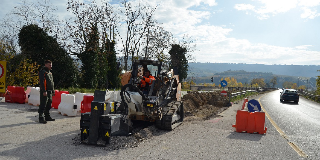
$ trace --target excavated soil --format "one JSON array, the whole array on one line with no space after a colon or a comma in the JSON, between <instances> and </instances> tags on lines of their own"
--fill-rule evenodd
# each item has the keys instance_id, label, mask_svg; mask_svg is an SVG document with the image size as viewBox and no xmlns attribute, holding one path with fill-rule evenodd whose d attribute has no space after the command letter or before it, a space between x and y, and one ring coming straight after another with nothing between
<instances>
[{"instance_id":1,"label":"excavated soil","mask_svg":"<svg viewBox=\"0 0 320 160\"><path fill-rule=\"evenodd\" d=\"M199 121L208 119L227 109L230 103L226 97L220 95L220 92L204 92L200 93L196 91L197 92L191 92L183 96L182 101L183 101L185 117L184 121ZM157 136L165 133L170 131L160 130L153 125L147 124L147 125L134 129L131 136L115 136L111 137L111 143L103 147L103 149L108 151L129 148L137 147L143 141L152 138L153 136ZM75 145L81 144L80 139L80 133L73 140Z\"/></svg>"},{"instance_id":2,"label":"excavated soil","mask_svg":"<svg viewBox=\"0 0 320 160\"><path fill-rule=\"evenodd\" d=\"M195 120L204 120L216 115L224 110L228 107L230 103L227 97L220 95L220 92L204 92L200 93L196 91L197 92L191 92L184 96L183 99L184 108L185 114L185 119L186 121Z\"/></svg>"}]
</instances>

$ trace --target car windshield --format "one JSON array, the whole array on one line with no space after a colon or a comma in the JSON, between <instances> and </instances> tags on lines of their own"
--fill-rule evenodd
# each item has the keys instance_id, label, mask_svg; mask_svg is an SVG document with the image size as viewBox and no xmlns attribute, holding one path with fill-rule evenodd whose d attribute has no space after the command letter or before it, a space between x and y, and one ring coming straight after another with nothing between
<instances>
[{"instance_id":1,"label":"car windshield","mask_svg":"<svg viewBox=\"0 0 320 160\"><path fill-rule=\"evenodd\" d=\"M297 91L295 90L286 90L285 93L297 93Z\"/></svg>"}]
</instances>

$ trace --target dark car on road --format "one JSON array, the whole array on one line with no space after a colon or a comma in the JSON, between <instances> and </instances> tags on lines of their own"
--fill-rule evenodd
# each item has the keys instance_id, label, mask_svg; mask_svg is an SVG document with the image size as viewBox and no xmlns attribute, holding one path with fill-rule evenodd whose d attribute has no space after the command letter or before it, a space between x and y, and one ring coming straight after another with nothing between
<instances>
[{"instance_id":1,"label":"dark car on road","mask_svg":"<svg viewBox=\"0 0 320 160\"><path fill-rule=\"evenodd\" d=\"M281 92L279 93L281 93L280 96L280 102L291 101L295 102L296 103L300 102L299 101L299 95L297 91L298 90L292 89L285 89Z\"/></svg>"}]
</instances>

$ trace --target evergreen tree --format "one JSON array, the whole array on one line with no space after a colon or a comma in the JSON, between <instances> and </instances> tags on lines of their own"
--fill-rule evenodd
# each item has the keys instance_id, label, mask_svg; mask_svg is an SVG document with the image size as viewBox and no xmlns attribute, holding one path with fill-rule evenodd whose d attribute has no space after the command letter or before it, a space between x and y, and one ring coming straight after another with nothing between
<instances>
[{"instance_id":1,"label":"evergreen tree","mask_svg":"<svg viewBox=\"0 0 320 160\"><path fill-rule=\"evenodd\" d=\"M106 49L108 63L108 67L109 69L107 73L108 81L108 88L112 89L119 88L120 86L120 81L121 81L119 76L120 74L120 70L118 66L116 54L115 47L115 42L113 41L107 40L107 43L105 47Z\"/></svg>"},{"instance_id":2,"label":"evergreen tree","mask_svg":"<svg viewBox=\"0 0 320 160\"><path fill-rule=\"evenodd\" d=\"M33 62L35 62L40 65L39 70L41 69L44 64L44 61L48 59L53 62L52 72L54 76L54 81L56 88L61 88L70 87L76 85L76 81L78 73L75 65L72 58L68 54L64 48L60 47L56 39L50 36L41 28L34 24L30 24L32 25L23 26L18 35L19 37L19 44L21 48L21 53L25 58L29 59Z\"/></svg>"},{"instance_id":3,"label":"evergreen tree","mask_svg":"<svg viewBox=\"0 0 320 160\"><path fill-rule=\"evenodd\" d=\"M101 75L99 75L99 70L98 66L103 66L104 60L105 59L99 60L99 58L103 58L102 54L98 56L99 51L100 53L99 44L99 38L98 29L96 24L93 24L91 28L91 32L88 36L88 43L86 43L86 47L84 52L78 54L78 58L81 60L82 64L81 69L82 77L81 86L85 88L97 88L98 86L98 77L101 78ZM101 63L102 61L102 64L98 64Z\"/></svg>"},{"instance_id":4,"label":"evergreen tree","mask_svg":"<svg viewBox=\"0 0 320 160\"><path fill-rule=\"evenodd\" d=\"M171 50L170 49L169 53L171 57L170 67L175 69L175 67L178 71L180 81L186 78L187 78L188 66L188 61L186 57L187 51L187 49L183 47L182 47L178 44L173 44Z\"/></svg>"}]
</instances>

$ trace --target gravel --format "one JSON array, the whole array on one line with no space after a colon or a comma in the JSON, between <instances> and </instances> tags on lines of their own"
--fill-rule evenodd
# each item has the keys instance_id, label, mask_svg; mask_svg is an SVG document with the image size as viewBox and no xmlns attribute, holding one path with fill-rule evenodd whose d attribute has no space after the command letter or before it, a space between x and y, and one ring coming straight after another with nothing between
<instances>
[{"instance_id":1,"label":"gravel","mask_svg":"<svg viewBox=\"0 0 320 160\"><path fill-rule=\"evenodd\" d=\"M51 116L57 120L46 124L38 124L37 106L31 106L27 104L17 104L0 102L0 159L76 159L301 159L298 155L279 134L273 127L269 121L265 121L268 128L267 134L263 135L255 134L240 133L234 132L232 125L235 123L236 111L241 108L241 102L228 108L220 108L213 117L203 119L193 115L188 116L183 123L172 131L166 131L160 130L152 125L136 130L131 136L115 137L111 137L111 144L105 147L99 146L86 145L80 143L80 116L72 117L63 116L55 109L51 109Z\"/></svg>"}]
</instances>

